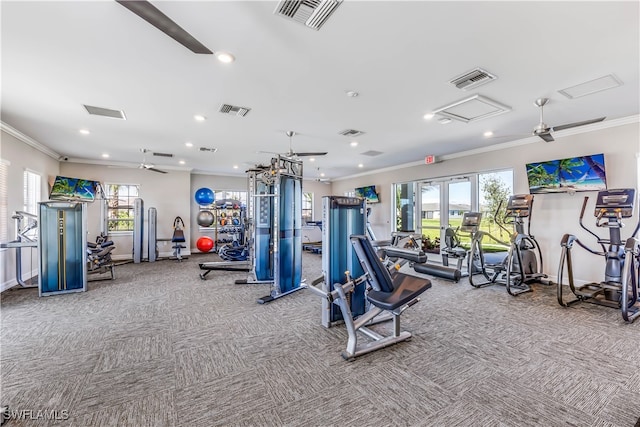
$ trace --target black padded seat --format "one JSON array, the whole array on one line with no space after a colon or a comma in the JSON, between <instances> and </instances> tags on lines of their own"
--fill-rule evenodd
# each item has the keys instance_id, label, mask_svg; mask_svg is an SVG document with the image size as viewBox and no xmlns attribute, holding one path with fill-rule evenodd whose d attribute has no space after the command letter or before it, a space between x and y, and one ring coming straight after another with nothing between
<instances>
[{"instance_id":1,"label":"black padded seat","mask_svg":"<svg viewBox=\"0 0 640 427\"><path fill-rule=\"evenodd\" d=\"M408 303L414 299L432 286L430 281L425 279L399 273L395 273L392 277L392 281L393 291L389 292L378 291L372 290L368 292L367 299L376 306L385 310L392 311Z\"/></svg>"},{"instance_id":2,"label":"black padded seat","mask_svg":"<svg viewBox=\"0 0 640 427\"><path fill-rule=\"evenodd\" d=\"M467 252L467 250L463 248L459 247L455 247L457 248L448 248L444 249L444 251L448 256L461 258L466 256Z\"/></svg>"},{"instance_id":3,"label":"black padded seat","mask_svg":"<svg viewBox=\"0 0 640 427\"><path fill-rule=\"evenodd\" d=\"M367 296L368 300L374 305L382 309L392 311L408 303L431 287L431 283L429 280L396 272L392 276L377 255L375 250L366 236L358 235L352 235L351 240L365 271L369 271L370 279L375 282L380 290L370 290Z\"/></svg>"}]
</instances>

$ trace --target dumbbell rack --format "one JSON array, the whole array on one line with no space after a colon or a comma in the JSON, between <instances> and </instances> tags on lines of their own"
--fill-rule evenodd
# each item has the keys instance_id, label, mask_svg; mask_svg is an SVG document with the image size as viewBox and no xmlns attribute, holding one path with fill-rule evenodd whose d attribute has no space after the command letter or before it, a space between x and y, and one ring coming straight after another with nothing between
<instances>
[{"instance_id":1,"label":"dumbbell rack","mask_svg":"<svg viewBox=\"0 0 640 427\"><path fill-rule=\"evenodd\" d=\"M211 210L214 214L214 224L213 224L215 232L214 237L214 252L218 252L220 244L225 244L230 242L222 239L224 235L229 236L235 234L240 234L239 240L241 244L244 243L244 226L246 209L239 207L232 207L218 206Z\"/></svg>"}]
</instances>

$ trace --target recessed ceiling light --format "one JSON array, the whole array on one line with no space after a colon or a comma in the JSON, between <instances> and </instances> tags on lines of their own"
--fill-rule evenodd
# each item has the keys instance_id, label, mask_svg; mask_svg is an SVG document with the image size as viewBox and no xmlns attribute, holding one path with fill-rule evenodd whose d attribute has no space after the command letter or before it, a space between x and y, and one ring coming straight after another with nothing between
<instances>
[{"instance_id":1,"label":"recessed ceiling light","mask_svg":"<svg viewBox=\"0 0 640 427\"><path fill-rule=\"evenodd\" d=\"M180 160L179 163L180 165L184 165L186 162L184 160Z\"/></svg>"},{"instance_id":2,"label":"recessed ceiling light","mask_svg":"<svg viewBox=\"0 0 640 427\"><path fill-rule=\"evenodd\" d=\"M197 121L205 121L206 119L206 117L202 115L194 115L194 119Z\"/></svg>"},{"instance_id":3,"label":"recessed ceiling light","mask_svg":"<svg viewBox=\"0 0 640 427\"><path fill-rule=\"evenodd\" d=\"M358 92L354 91L347 91L346 94L348 97L356 97L360 94Z\"/></svg>"},{"instance_id":4,"label":"recessed ceiling light","mask_svg":"<svg viewBox=\"0 0 640 427\"><path fill-rule=\"evenodd\" d=\"M79 132L80 133L84 135L86 135L90 134L90 131L86 129L80 129Z\"/></svg>"},{"instance_id":5,"label":"recessed ceiling light","mask_svg":"<svg viewBox=\"0 0 640 427\"><path fill-rule=\"evenodd\" d=\"M217 59L221 62L225 63L229 63L234 62L235 58L233 55L227 52L219 51L214 54Z\"/></svg>"},{"instance_id":6,"label":"recessed ceiling light","mask_svg":"<svg viewBox=\"0 0 640 427\"><path fill-rule=\"evenodd\" d=\"M423 116L423 117L425 120L429 120L433 118L434 116L434 114L432 113L428 113Z\"/></svg>"},{"instance_id":7,"label":"recessed ceiling light","mask_svg":"<svg viewBox=\"0 0 640 427\"><path fill-rule=\"evenodd\" d=\"M309 159L310 162L315 162L315 158L312 157L310 158Z\"/></svg>"},{"instance_id":8,"label":"recessed ceiling light","mask_svg":"<svg viewBox=\"0 0 640 427\"><path fill-rule=\"evenodd\" d=\"M110 157L109 154L105 153L104 152L101 156L104 158L108 158Z\"/></svg>"},{"instance_id":9,"label":"recessed ceiling light","mask_svg":"<svg viewBox=\"0 0 640 427\"><path fill-rule=\"evenodd\" d=\"M444 117L442 118L441 118L437 121L441 124L448 124L452 122L452 119Z\"/></svg>"},{"instance_id":10,"label":"recessed ceiling light","mask_svg":"<svg viewBox=\"0 0 640 427\"><path fill-rule=\"evenodd\" d=\"M356 141L352 141L350 144L351 147L355 147L358 146L358 142Z\"/></svg>"},{"instance_id":11,"label":"recessed ceiling light","mask_svg":"<svg viewBox=\"0 0 640 427\"><path fill-rule=\"evenodd\" d=\"M487 131L483 133L484 137L489 137L493 136L493 132L491 131Z\"/></svg>"},{"instance_id":12,"label":"recessed ceiling light","mask_svg":"<svg viewBox=\"0 0 640 427\"><path fill-rule=\"evenodd\" d=\"M365 166L361 163L359 164L358 165L359 168L363 168Z\"/></svg>"},{"instance_id":13,"label":"recessed ceiling light","mask_svg":"<svg viewBox=\"0 0 640 427\"><path fill-rule=\"evenodd\" d=\"M238 169L238 165L233 165L234 170L235 169Z\"/></svg>"},{"instance_id":14,"label":"recessed ceiling light","mask_svg":"<svg viewBox=\"0 0 640 427\"><path fill-rule=\"evenodd\" d=\"M187 142L186 141L185 146L190 148L193 147L193 143L189 142Z\"/></svg>"}]
</instances>

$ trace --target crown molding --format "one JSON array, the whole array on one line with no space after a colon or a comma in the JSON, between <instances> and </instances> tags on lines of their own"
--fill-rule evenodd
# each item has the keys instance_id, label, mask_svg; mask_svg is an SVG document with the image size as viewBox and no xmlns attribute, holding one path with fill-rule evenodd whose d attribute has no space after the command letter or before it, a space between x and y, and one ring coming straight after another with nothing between
<instances>
[{"instance_id":1,"label":"crown molding","mask_svg":"<svg viewBox=\"0 0 640 427\"><path fill-rule=\"evenodd\" d=\"M0 130L14 137L24 143L56 160L60 160L60 154L52 150L48 147L21 132L14 128L1 121L0 122Z\"/></svg>"},{"instance_id":2,"label":"crown molding","mask_svg":"<svg viewBox=\"0 0 640 427\"><path fill-rule=\"evenodd\" d=\"M445 155L437 156L439 162L464 157L525 145L540 142L540 139L536 136L531 136L526 138L516 140L487 146ZM592 124L568 129L554 133L555 139L579 134L621 126L634 123L640 123L640 115L634 115ZM417 166L424 165L424 160L412 162L403 164L360 173L338 178L332 179L332 181L340 181L387 172Z\"/></svg>"}]
</instances>

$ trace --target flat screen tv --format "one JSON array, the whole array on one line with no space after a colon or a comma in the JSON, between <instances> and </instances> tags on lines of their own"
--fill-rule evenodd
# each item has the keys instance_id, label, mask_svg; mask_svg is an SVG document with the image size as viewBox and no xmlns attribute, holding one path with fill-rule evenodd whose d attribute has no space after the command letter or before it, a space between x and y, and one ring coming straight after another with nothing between
<instances>
[{"instance_id":1,"label":"flat screen tv","mask_svg":"<svg viewBox=\"0 0 640 427\"><path fill-rule=\"evenodd\" d=\"M526 168L530 192L532 194L557 193L588 191L598 191L606 189L606 175L604 154L582 156L527 164Z\"/></svg>"},{"instance_id":2,"label":"flat screen tv","mask_svg":"<svg viewBox=\"0 0 640 427\"><path fill-rule=\"evenodd\" d=\"M376 191L375 186L364 186L366 187L355 188L355 193L357 197L361 197L365 199L367 203L378 203L380 202L378 194Z\"/></svg>"},{"instance_id":3,"label":"flat screen tv","mask_svg":"<svg viewBox=\"0 0 640 427\"><path fill-rule=\"evenodd\" d=\"M85 202L94 202L100 183L95 181L77 178L72 178L60 176L56 176L55 180L50 193L50 200L69 200Z\"/></svg>"}]
</instances>

